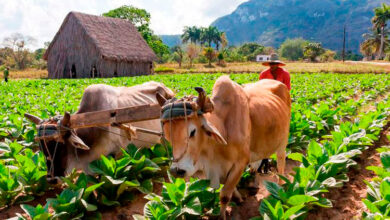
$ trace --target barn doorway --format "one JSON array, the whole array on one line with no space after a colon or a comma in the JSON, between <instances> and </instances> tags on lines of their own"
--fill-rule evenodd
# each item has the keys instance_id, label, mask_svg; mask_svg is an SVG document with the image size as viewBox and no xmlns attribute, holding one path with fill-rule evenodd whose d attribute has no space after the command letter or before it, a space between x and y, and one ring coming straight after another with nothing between
<instances>
[{"instance_id":1,"label":"barn doorway","mask_svg":"<svg viewBox=\"0 0 390 220\"><path fill-rule=\"evenodd\" d=\"M96 66L93 66L91 70L90 75L91 78L95 78L98 77L97 72Z\"/></svg>"},{"instance_id":2,"label":"barn doorway","mask_svg":"<svg viewBox=\"0 0 390 220\"><path fill-rule=\"evenodd\" d=\"M71 69L71 73L72 77L70 78L77 78L76 69L75 64L73 64Z\"/></svg>"},{"instance_id":3,"label":"barn doorway","mask_svg":"<svg viewBox=\"0 0 390 220\"><path fill-rule=\"evenodd\" d=\"M114 73L114 77L118 77L118 74L116 70Z\"/></svg>"}]
</instances>

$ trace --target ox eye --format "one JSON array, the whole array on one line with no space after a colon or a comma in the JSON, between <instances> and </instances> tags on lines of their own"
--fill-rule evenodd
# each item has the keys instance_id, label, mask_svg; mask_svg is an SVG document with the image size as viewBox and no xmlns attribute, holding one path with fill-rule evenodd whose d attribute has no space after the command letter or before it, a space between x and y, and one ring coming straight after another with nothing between
<instances>
[{"instance_id":1,"label":"ox eye","mask_svg":"<svg viewBox=\"0 0 390 220\"><path fill-rule=\"evenodd\" d=\"M195 129L191 131L190 134L190 138L194 137L196 132L196 129Z\"/></svg>"}]
</instances>

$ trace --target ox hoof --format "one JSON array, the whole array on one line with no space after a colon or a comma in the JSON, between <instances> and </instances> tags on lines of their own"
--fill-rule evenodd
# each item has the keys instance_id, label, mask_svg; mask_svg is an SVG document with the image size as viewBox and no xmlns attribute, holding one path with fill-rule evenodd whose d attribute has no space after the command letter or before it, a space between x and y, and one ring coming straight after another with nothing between
<instances>
[{"instance_id":1,"label":"ox hoof","mask_svg":"<svg viewBox=\"0 0 390 220\"><path fill-rule=\"evenodd\" d=\"M270 163L268 159L263 159L261 162L260 166L258 167L257 172L261 174L267 174L271 171L270 168Z\"/></svg>"}]
</instances>

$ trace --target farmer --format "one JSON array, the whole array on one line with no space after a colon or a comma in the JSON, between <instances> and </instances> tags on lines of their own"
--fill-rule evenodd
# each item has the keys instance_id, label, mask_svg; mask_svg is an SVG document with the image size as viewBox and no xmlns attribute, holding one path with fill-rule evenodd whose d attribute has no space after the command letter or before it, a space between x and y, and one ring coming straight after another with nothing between
<instances>
[{"instance_id":1,"label":"farmer","mask_svg":"<svg viewBox=\"0 0 390 220\"><path fill-rule=\"evenodd\" d=\"M271 54L270 59L271 60L262 63L262 65L267 66L269 66L269 68L260 73L259 80L266 79L271 79L279 81L285 84L290 92L291 88L290 79L290 74L284 69L280 67L285 65L283 62L279 60L277 54ZM269 169L269 160L267 159L263 159L258 169L259 174L260 173L268 173Z\"/></svg>"},{"instance_id":2,"label":"farmer","mask_svg":"<svg viewBox=\"0 0 390 220\"><path fill-rule=\"evenodd\" d=\"M260 73L260 77L259 78L260 80L265 79L273 79L279 81L283 83L287 86L288 90L291 90L290 78L290 74L284 69L280 67L285 65L283 62L279 60L277 54L272 54L269 61L263 62L262 65L267 66L269 66L269 68Z\"/></svg>"},{"instance_id":3,"label":"farmer","mask_svg":"<svg viewBox=\"0 0 390 220\"><path fill-rule=\"evenodd\" d=\"M5 82L8 82L9 70L9 68L7 67L5 68L3 73Z\"/></svg>"}]
</instances>

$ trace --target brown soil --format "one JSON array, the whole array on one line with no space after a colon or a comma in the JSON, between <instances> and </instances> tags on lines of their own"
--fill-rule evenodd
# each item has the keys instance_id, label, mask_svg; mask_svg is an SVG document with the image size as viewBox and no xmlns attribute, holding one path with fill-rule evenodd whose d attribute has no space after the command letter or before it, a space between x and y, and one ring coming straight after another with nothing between
<instances>
[{"instance_id":1,"label":"brown soil","mask_svg":"<svg viewBox=\"0 0 390 220\"><path fill-rule=\"evenodd\" d=\"M256 174L256 178L255 183L252 187L259 187L255 195L254 195L247 190L243 189L239 190L242 196L243 196L244 202L236 207L230 208L231 213L230 214L232 219L239 220L245 220L256 216L260 216L259 209L260 204L262 199L268 197L269 193L262 182L267 181L278 183L278 177L276 174L276 169L272 167L272 172L269 174ZM289 174L293 172L293 168L299 166L299 162L293 161L288 159L286 162L285 174Z\"/></svg>"},{"instance_id":2,"label":"brown soil","mask_svg":"<svg viewBox=\"0 0 390 220\"><path fill-rule=\"evenodd\" d=\"M376 149L382 146L387 145L390 143L385 134L390 134L390 130L388 127L382 134L380 140L364 152L357 160L358 166L349 171L348 175L350 180L341 188L330 189L330 192L324 195L331 200L334 207L329 209L322 208L312 211L306 219L315 219L319 220L326 219L344 220L355 219L360 219L362 214L365 209L362 199L366 198L367 191L367 187L363 180L370 181L375 175L373 172L366 169L367 166L378 166L381 164L379 154Z\"/></svg>"},{"instance_id":3,"label":"brown soil","mask_svg":"<svg viewBox=\"0 0 390 220\"><path fill-rule=\"evenodd\" d=\"M25 204L27 204L33 206L38 206L36 205L41 204L42 206L46 204L46 199L51 198L55 198L57 194L60 194L62 190L62 188L56 188L45 192L47 193L45 193L43 196L37 197L32 201ZM8 208L4 208L0 210L0 219L6 219L11 218L16 216L16 212L17 213L23 214L24 212L21 208L19 204L18 205L14 205Z\"/></svg>"},{"instance_id":4,"label":"brown soil","mask_svg":"<svg viewBox=\"0 0 390 220\"><path fill-rule=\"evenodd\" d=\"M137 214L139 215L143 215L144 204L145 205L148 201L148 200L144 198L146 196L144 194L140 194L136 196L135 200L132 201L126 204L122 204L122 206L109 210L100 210L102 213L103 219L118 220L124 220L133 219L133 217L132 216ZM162 188L162 184L156 183L154 185L154 193L157 194L161 194Z\"/></svg>"}]
</instances>

